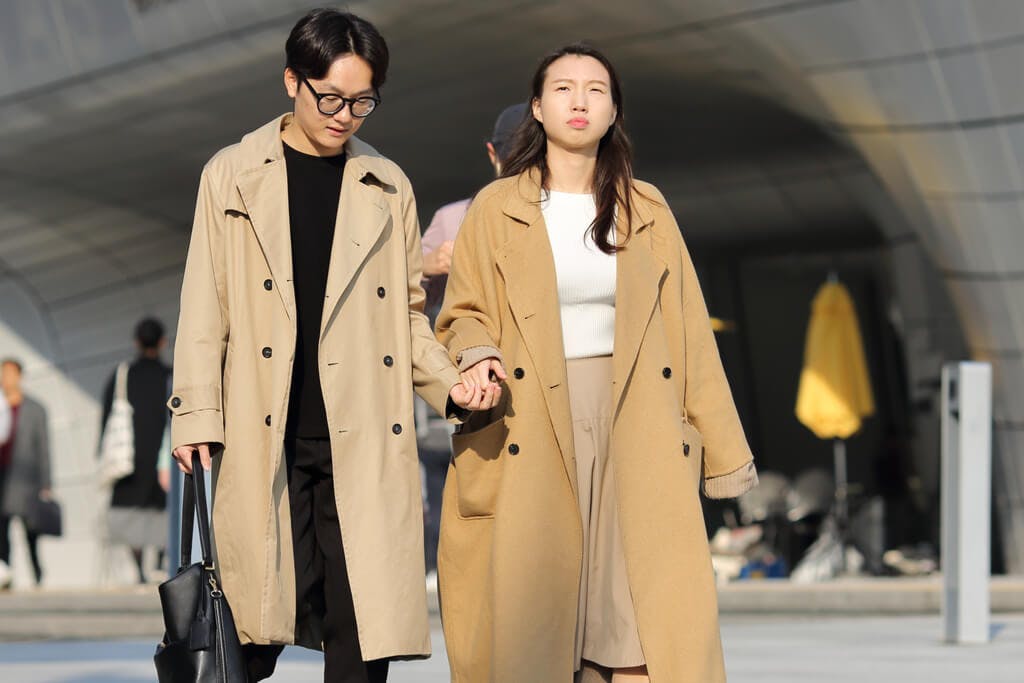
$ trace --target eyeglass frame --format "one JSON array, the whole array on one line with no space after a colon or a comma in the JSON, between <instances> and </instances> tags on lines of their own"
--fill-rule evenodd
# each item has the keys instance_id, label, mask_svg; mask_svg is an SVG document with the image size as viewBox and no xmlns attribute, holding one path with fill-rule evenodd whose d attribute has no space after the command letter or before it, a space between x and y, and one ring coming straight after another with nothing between
<instances>
[{"instance_id":1,"label":"eyeglass frame","mask_svg":"<svg viewBox=\"0 0 1024 683\"><path fill-rule=\"evenodd\" d=\"M380 94L375 91L376 95L366 96L366 95L354 98L346 97L336 93L321 93L317 92L309 81L305 76L299 76L300 84L304 83L316 100L316 108L323 116L332 116L337 114L343 110L347 106L351 115L356 118L367 118L374 112L381 102ZM358 101L367 99L372 100L374 104L373 108L367 113L363 115L358 115L353 111L352 106ZM325 112L321 107L321 101L327 97L335 97L341 100L341 104L336 110L329 112Z\"/></svg>"}]
</instances>

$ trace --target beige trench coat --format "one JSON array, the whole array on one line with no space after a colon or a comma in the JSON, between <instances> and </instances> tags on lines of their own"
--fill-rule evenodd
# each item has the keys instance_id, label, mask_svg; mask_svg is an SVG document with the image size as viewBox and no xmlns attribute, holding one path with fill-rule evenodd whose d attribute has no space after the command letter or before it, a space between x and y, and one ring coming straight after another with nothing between
<instances>
[{"instance_id":1,"label":"beige trench coat","mask_svg":"<svg viewBox=\"0 0 1024 683\"><path fill-rule=\"evenodd\" d=\"M321 624L295 622L295 583L283 437L289 398L296 330L285 163L279 131L291 121L288 114L265 125L214 156L203 171L185 273L175 353L172 432L173 446L206 442L223 445L214 462L213 525L218 569L243 642L321 645ZM430 654L423 553L421 489L413 417L413 389L444 415L449 391L460 379L422 313L421 258L417 213L412 190L400 168L354 137L348 144L322 322L319 367L330 433L338 514L364 659Z\"/></svg>"},{"instance_id":2,"label":"beige trench coat","mask_svg":"<svg viewBox=\"0 0 1024 683\"><path fill-rule=\"evenodd\" d=\"M540 192L536 172L494 182L477 196L461 228L437 330L455 361L467 366L499 349L509 376L503 406L473 416L454 438L454 456L445 491L439 558L442 616L453 678L457 683L572 682L577 599L583 557L569 402L553 256L538 203ZM637 181L634 192L633 237L617 256L616 318L613 363L615 413L611 449L628 576L644 653L653 683L713 683L725 680L717 616L716 592L698 489L713 497L735 497L757 483L753 462L726 380L695 271L671 212L655 187Z\"/></svg>"}]
</instances>

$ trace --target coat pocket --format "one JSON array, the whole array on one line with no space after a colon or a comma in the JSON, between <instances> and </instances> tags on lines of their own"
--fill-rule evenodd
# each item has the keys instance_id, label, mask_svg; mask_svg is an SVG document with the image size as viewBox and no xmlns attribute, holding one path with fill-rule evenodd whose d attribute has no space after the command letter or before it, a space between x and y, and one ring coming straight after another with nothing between
<instances>
[{"instance_id":1,"label":"coat pocket","mask_svg":"<svg viewBox=\"0 0 1024 683\"><path fill-rule=\"evenodd\" d=\"M462 518L488 518L494 516L497 496L501 479L501 468L500 457L508 432L504 417L479 430L464 434L458 433L452 435L452 446L456 480L458 516Z\"/></svg>"}]
</instances>

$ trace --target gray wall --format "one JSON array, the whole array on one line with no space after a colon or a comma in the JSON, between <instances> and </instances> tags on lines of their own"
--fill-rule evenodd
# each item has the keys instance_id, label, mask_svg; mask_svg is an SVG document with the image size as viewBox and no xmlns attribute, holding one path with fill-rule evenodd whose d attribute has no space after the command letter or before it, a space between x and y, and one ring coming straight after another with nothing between
<instances>
[{"instance_id":1,"label":"gray wall","mask_svg":"<svg viewBox=\"0 0 1024 683\"><path fill-rule=\"evenodd\" d=\"M524 97L529 74L541 53L584 36L608 50L626 80L628 122L637 142L638 172L665 191L694 245L818 238L824 233L855 238L866 224L881 236L908 355L911 393L927 400L940 363L965 353L996 365L996 493L1010 569L1024 572L1024 306L1024 229L1024 98L1019 65L1024 62L1024 4L1011 0L692 0L684 2L381 2L350 5L377 23L390 42L394 59L382 109L365 128L367 138L401 163L415 183L424 217L439 204L470 193L488 178L482 147L496 111ZM199 0L38 2L15 0L0 8L0 315L0 350L14 350L28 360L28 386L51 408L59 491L72 515L68 538L46 549L56 561L99 545L93 513L103 496L89 479L97 426L96 396L113 363L128 354L131 325L142 313L160 315L172 326L198 171L210 153L289 106L280 89L283 40L305 2ZM916 447L920 461L937 468L934 414L921 414ZM99 580L100 571L54 573L54 584Z\"/></svg>"}]
</instances>

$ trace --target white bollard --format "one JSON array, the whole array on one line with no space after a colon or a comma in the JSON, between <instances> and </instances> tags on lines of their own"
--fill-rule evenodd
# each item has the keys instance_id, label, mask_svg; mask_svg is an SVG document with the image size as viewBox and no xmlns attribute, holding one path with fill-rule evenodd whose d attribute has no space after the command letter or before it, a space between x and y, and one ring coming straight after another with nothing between
<instances>
[{"instance_id":1,"label":"white bollard","mask_svg":"<svg viewBox=\"0 0 1024 683\"><path fill-rule=\"evenodd\" d=\"M959 362L944 365L942 376L942 396L941 563L943 575L942 613L945 641L951 643L987 643L989 639L990 598L989 593L990 565L990 545L992 385L991 364L978 362Z\"/></svg>"}]
</instances>

